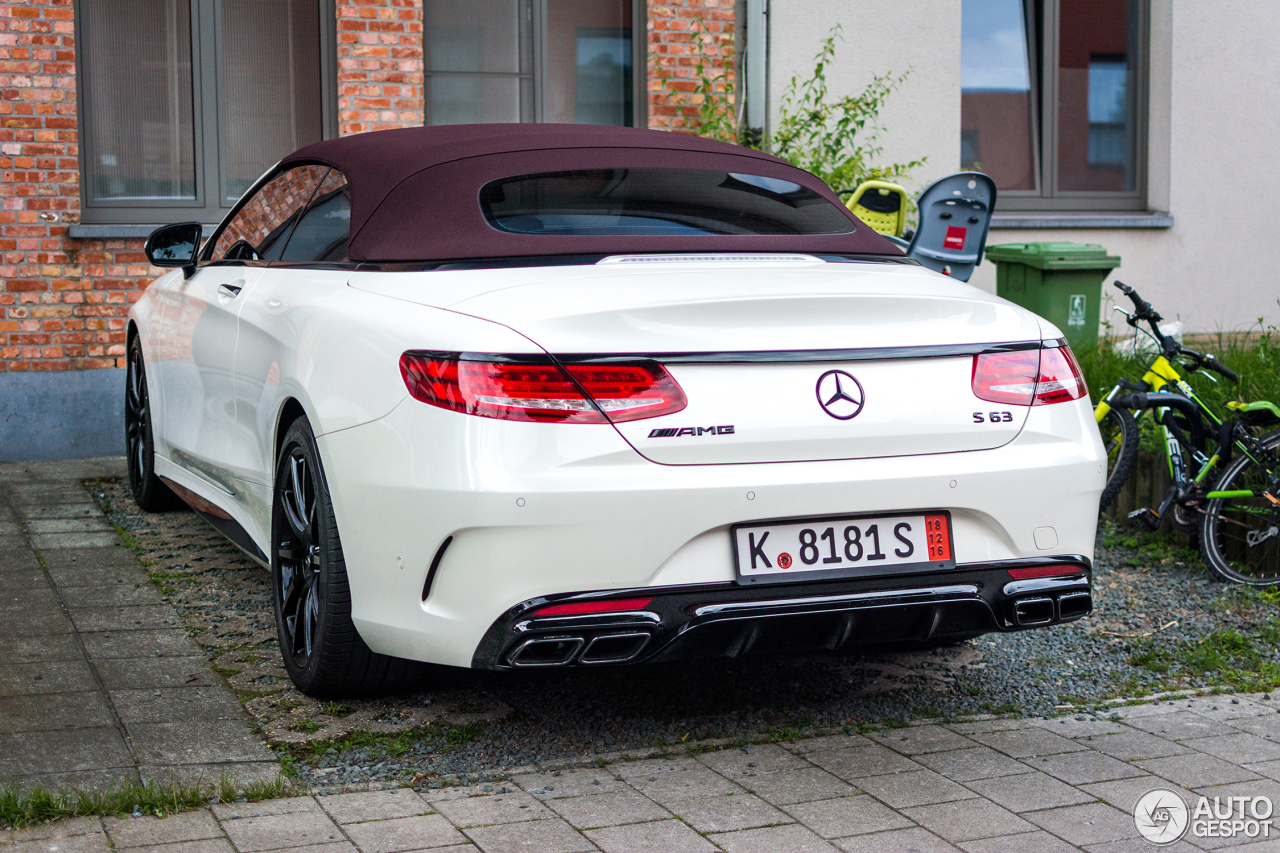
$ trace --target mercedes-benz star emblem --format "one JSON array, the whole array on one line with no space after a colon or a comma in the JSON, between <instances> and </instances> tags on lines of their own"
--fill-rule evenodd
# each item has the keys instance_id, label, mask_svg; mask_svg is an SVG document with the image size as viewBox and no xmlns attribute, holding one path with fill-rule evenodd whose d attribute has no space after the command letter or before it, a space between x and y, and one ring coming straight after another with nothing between
<instances>
[{"instance_id":1,"label":"mercedes-benz star emblem","mask_svg":"<svg viewBox=\"0 0 1280 853\"><path fill-rule=\"evenodd\" d=\"M864 391L858 380L849 373L839 370L830 370L823 374L817 382L816 391L818 402L825 412L832 417L841 420L848 420L857 416L862 410L864 403Z\"/></svg>"}]
</instances>

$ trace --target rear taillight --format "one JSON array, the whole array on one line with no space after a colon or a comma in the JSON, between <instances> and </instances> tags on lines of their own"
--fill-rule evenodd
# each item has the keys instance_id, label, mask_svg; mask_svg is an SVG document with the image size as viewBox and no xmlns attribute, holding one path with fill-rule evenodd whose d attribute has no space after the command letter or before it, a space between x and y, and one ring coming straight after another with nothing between
<instances>
[{"instance_id":1,"label":"rear taillight","mask_svg":"<svg viewBox=\"0 0 1280 853\"><path fill-rule=\"evenodd\" d=\"M1052 577L1068 575L1083 575L1084 569L1077 565L1051 565L1014 568L1007 569L1007 573L1014 579L1026 579Z\"/></svg>"},{"instance_id":2,"label":"rear taillight","mask_svg":"<svg viewBox=\"0 0 1280 853\"><path fill-rule=\"evenodd\" d=\"M534 612L533 617L584 615L642 610L650 604L653 598L645 598L620 599L597 601L587 601L573 602L549 606Z\"/></svg>"},{"instance_id":3,"label":"rear taillight","mask_svg":"<svg viewBox=\"0 0 1280 853\"><path fill-rule=\"evenodd\" d=\"M1079 399L1087 393L1083 377L1070 349L1065 345L1040 349L982 353L974 356L972 375L972 391L980 399L997 403L1027 406L1049 404Z\"/></svg>"},{"instance_id":4,"label":"rear taillight","mask_svg":"<svg viewBox=\"0 0 1280 853\"><path fill-rule=\"evenodd\" d=\"M597 424L637 420L681 411L688 404L682 390L665 369L655 363L559 366L550 362L517 362L462 359L458 354L405 352L400 359L400 371L410 393L416 400L447 409L490 418L526 421Z\"/></svg>"}]
</instances>

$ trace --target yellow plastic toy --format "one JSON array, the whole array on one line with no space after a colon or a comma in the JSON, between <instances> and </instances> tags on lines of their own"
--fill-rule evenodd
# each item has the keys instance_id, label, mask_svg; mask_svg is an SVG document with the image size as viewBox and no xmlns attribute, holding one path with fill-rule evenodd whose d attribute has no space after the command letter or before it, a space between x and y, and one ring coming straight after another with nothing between
<instances>
[{"instance_id":1,"label":"yellow plastic toy","mask_svg":"<svg viewBox=\"0 0 1280 853\"><path fill-rule=\"evenodd\" d=\"M885 236L900 237L905 229L908 204L906 190L898 185L882 181L869 180L860 184L848 198L846 202L847 207L862 221L875 231Z\"/></svg>"}]
</instances>

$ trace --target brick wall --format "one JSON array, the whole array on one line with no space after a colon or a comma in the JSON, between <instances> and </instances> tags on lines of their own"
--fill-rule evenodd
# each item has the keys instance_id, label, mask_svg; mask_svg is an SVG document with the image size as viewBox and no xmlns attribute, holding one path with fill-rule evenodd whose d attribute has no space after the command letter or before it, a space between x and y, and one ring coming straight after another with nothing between
<instances>
[{"instance_id":1,"label":"brick wall","mask_svg":"<svg viewBox=\"0 0 1280 853\"><path fill-rule=\"evenodd\" d=\"M421 0L340 0L337 9L337 72L339 96L339 134L344 135L390 128L421 125L423 121L423 17Z\"/></svg>"},{"instance_id":2,"label":"brick wall","mask_svg":"<svg viewBox=\"0 0 1280 853\"><path fill-rule=\"evenodd\" d=\"M147 284L162 272L146 263L141 239L71 239L68 227L79 222L79 181L73 0L0 0L0 372L69 370L124 367L126 315ZM336 5L339 132L343 135L393 127L420 125L423 119L422 0L339 0ZM692 21L699 19L714 42L710 50L721 67L732 67L733 0L648 0L648 46L653 62L671 76L673 89L684 92L693 89ZM650 127L687 131L695 107L676 105L651 75L649 82Z\"/></svg>"},{"instance_id":3,"label":"brick wall","mask_svg":"<svg viewBox=\"0 0 1280 853\"><path fill-rule=\"evenodd\" d=\"M697 41L702 41L702 52L712 63L711 77L723 71L728 81L733 80L734 44L734 0L648 0L648 42L650 69L648 84L649 128L693 133L696 129L697 100L691 93L695 89Z\"/></svg>"}]
</instances>

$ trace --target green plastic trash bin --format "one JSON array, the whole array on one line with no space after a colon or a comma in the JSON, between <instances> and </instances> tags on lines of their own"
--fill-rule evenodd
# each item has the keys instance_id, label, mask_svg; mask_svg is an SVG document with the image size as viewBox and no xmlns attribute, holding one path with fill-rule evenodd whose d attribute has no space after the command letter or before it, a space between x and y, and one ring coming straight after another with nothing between
<instances>
[{"instance_id":1,"label":"green plastic trash bin","mask_svg":"<svg viewBox=\"0 0 1280 853\"><path fill-rule=\"evenodd\" d=\"M997 265L997 294L1044 317L1066 333L1072 348L1097 346L1102 283L1112 269L1120 265L1121 257L1108 255L1104 246L1066 242L1042 242L987 246L985 257Z\"/></svg>"}]
</instances>

